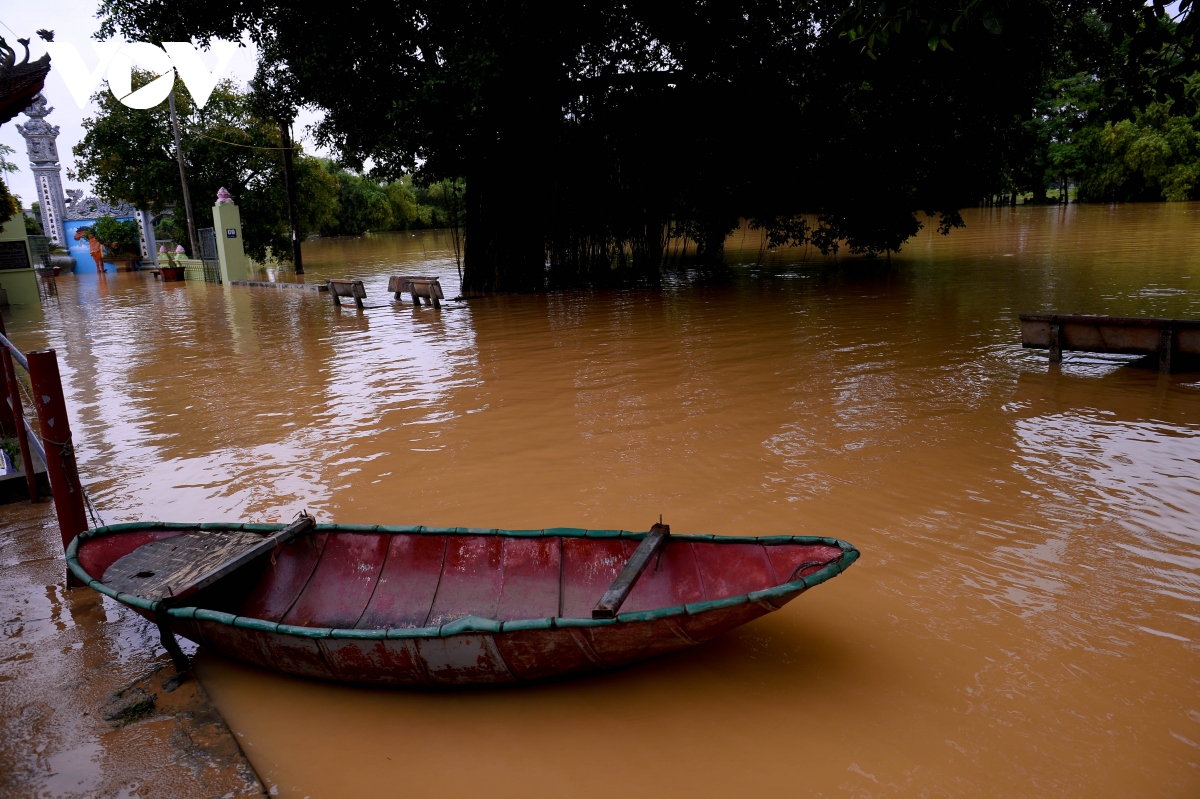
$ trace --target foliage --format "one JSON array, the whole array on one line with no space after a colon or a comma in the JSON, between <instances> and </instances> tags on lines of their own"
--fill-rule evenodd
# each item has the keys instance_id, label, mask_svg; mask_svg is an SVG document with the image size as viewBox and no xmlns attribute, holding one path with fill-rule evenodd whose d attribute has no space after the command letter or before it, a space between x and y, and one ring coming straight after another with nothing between
<instances>
[{"instance_id":1,"label":"foliage","mask_svg":"<svg viewBox=\"0 0 1200 799\"><path fill-rule=\"evenodd\" d=\"M130 254L136 251L140 241L140 237L137 223L132 220L121 221L109 216L104 216L97 220L90 230L98 241L108 249L111 254Z\"/></svg>"},{"instance_id":2,"label":"foliage","mask_svg":"<svg viewBox=\"0 0 1200 799\"><path fill-rule=\"evenodd\" d=\"M0 450L6 454L10 463L19 471L23 471L23 464L18 439L14 437L4 437L0 436Z\"/></svg>"},{"instance_id":3,"label":"foliage","mask_svg":"<svg viewBox=\"0 0 1200 799\"><path fill-rule=\"evenodd\" d=\"M327 172L337 181L338 188L333 212L322 231L323 235L359 235L372 230L389 230L393 221L392 207L387 192L378 182L338 167L331 162L325 161Z\"/></svg>"},{"instance_id":4,"label":"foliage","mask_svg":"<svg viewBox=\"0 0 1200 799\"><path fill-rule=\"evenodd\" d=\"M714 0L705 4L676 2L574 3L565 8L484 0L402 4L348 0L338 9L354 26L314 25L308 8L279 0L250 4L227 0L167 7L149 0L101 0L102 33L149 41L181 35L235 39L248 32L291 107L309 104L326 112L317 134L353 170L372 163L371 177L390 186L408 174L430 189L444 179L468 182L465 286L469 291L522 290L654 276L674 239L694 242L701 259L718 260L726 234L746 215L774 232L830 249L843 239L854 252L876 253L897 249L934 212L943 230L958 223L957 210L1002 180L1010 159L1002 146L1033 107L1049 62L1054 19L1046 0L921 0L893 6L848 6L841 0ZM384 220L379 200L371 187L340 177L339 214ZM414 220L412 200L400 188L389 192L393 226ZM363 219L344 218L336 230L363 229ZM817 223L801 227L793 221L807 214Z\"/></svg>"},{"instance_id":5,"label":"foliage","mask_svg":"<svg viewBox=\"0 0 1200 799\"><path fill-rule=\"evenodd\" d=\"M1081 199L1088 201L1152 200L1181 201L1200 199L1200 137L1195 118L1171 114L1173 102L1151 103L1144 111L1135 109L1134 118L1105 123L1102 129L1087 129L1081 146L1086 152L1087 169L1082 171L1079 192Z\"/></svg>"},{"instance_id":6,"label":"foliage","mask_svg":"<svg viewBox=\"0 0 1200 799\"><path fill-rule=\"evenodd\" d=\"M18 199L10 193L8 188L3 179L0 179L0 225L4 224L15 215L21 212L20 205Z\"/></svg>"},{"instance_id":7,"label":"foliage","mask_svg":"<svg viewBox=\"0 0 1200 799\"><path fill-rule=\"evenodd\" d=\"M25 231L27 236L32 235L40 236L45 235L41 221L39 203L36 202L32 204L31 213L24 214Z\"/></svg>"},{"instance_id":8,"label":"foliage","mask_svg":"<svg viewBox=\"0 0 1200 799\"><path fill-rule=\"evenodd\" d=\"M212 225L211 204L220 188L227 188L242 209L244 244L248 256L262 261L269 249L277 258L290 259L291 252L278 123L255 115L252 97L226 80L217 85L204 109L197 109L181 82L176 84L176 100L188 177L198 228ZM124 200L159 213L169 207L183 208L179 171L167 104L145 110L131 109L120 103L105 89L92 98L101 109L97 117L84 120L85 137L74 149L77 170L69 174L72 179L91 181L99 196L108 200ZM300 155L295 160L300 236L319 228L327 219L335 184L316 160ZM135 87L150 79L146 73L135 74ZM178 242L187 236L171 236Z\"/></svg>"},{"instance_id":9,"label":"foliage","mask_svg":"<svg viewBox=\"0 0 1200 799\"><path fill-rule=\"evenodd\" d=\"M0 175L14 173L19 171L19 167L8 158L15 154L16 150L7 145L0 143Z\"/></svg>"},{"instance_id":10,"label":"foliage","mask_svg":"<svg viewBox=\"0 0 1200 799\"><path fill-rule=\"evenodd\" d=\"M1022 123L1021 145L1009 152L1005 184L992 190L1033 191L1035 201L1045 201L1048 187L1076 181L1081 200L1184 199L1191 196L1198 165L1191 137L1197 115L1196 92L1200 63L1195 50L1195 20L1190 2L1182 4L1174 18L1166 5L1111 0L1093 6L1068 2L1052 5L1060 34L1054 41L1052 69L1032 114Z\"/></svg>"},{"instance_id":11,"label":"foliage","mask_svg":"<svg viewBox=\"0 0 1200 799\"><path fill-rule=\"evenodd\" d=\"M327 214L319 227L322 236L359 235L369 232L447 227L453 228L456 220L461 225L464 214L465 182L460 179L439 181L427 186L416 185L409 174L389 183L382 183L371 177L345 168L327 159L318 159L336 187L336 192L327 208Z\"/></svg>"},{"instance_id":12,"label":"foliage","mask_svg":"<svg viewBox=\"0 0 1200 799\"><path fill-rule=\"evenodd\" d=\"M13 148L0 142L0 226L6 222L14 215L20 211L20 198L10 193L2 175L19 171L19 167L7 158L16 152Z\"/></svg>"},{"instance_id":13,"label":"foliage","mask_svg":"<svg viewBox=\"0 0 1200 799\"><path fill-rule=\"evenodd\" d=\"M187 236L187 233L173 214L164 214L154 219L154 226L155 238L161 243L169 241L176 245L183 243Z\"/></svg>"},{"instance_id":14,"label":"foliage","mask_svg":"<svg viewBox=\"0 0 1200 799\"><path fill-rule=\"evenodd\" d=\"M465 182L462 178L438 180L426 186L413 183L412 175L404 175L400 180L387 184L386 189L393 211L393 229L406 229L437 228L461 226L464 221L466 188Z\"/></svg>"},{"instance_id":15,"label":"foliage","mask_svg":"<svg viewBox=\"0 0 1200 799\"><path fill-rule=\"evenodd\" d=\"M249 4L228 0L170 8L150 0L101 0L102 34L150 40L182 35L236 39L246 32L263 52L264 96L288 109L307 104L325 111L318 139L339 152L349 177L339 176L339 231L385 224L382 202L367 179L385 187L394 227L421 219L415 189L402 182L407 173L430 191L442 180L464 178L471 187L464 287L469 291L516 290L653 277L680 243L692 243L701 260L719 260L724 238L742 216L766 231L769 241L870 254L893 252L932 218L943 233L962 223L957 210L993 193L1027 191L1045 199L1049 186L1074 178L1096 197L1191 196L1195 98L1185 92L1199 65L1193 0L1174 5L1140 0L809 0L732 0L602 3L581 0L565 8L487 0L393 3L347 0L339 8L354 26L314 26L308 8L279 0Z\"/></svg>"},{"instance_id":16,"label":"foliage","mask_svg":"<svg viewBox=\"0 0 1200 799\"><path fill-rule=\"evenodd\" d=\"M426 226L433 227L431 209L421 206L413 189L410 176L406 176L402 180L391 182L385 188L392 215L393 225L398 228L409 229Z\"/></svg>"},{"instance_id":17,"label":"foliage","mask_svg":"<svg viewBox=\"0 0 1200 799\"><path fill-rule=\"evenodd\" d=\"M101 109L97 117L84 119L82 123L85 133L83 140L72 148L76 158L76 169L67 173L72 180L91 182L99 197L111 201L127 201L137 207L157 212L177 203L182 207L182 199L169 115L165 104L146 110L132 109L118 102L103 83L101 89L91 98ZM192 105L184 89L177 93L181 122L191 121ZM145 73L135 72L134 87L144 84L147 78Z\"/></svg>"}]
</instances>

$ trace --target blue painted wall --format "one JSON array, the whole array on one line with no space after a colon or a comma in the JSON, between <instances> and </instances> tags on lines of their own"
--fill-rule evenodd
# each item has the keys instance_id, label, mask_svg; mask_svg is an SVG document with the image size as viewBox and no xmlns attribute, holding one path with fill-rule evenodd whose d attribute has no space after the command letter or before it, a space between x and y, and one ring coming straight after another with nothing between
<instances>
[{"instance_id":1,"label":"blue painted wall","mask_svg":"<svg viewBox=\"0 0 1200 799\"><path fill-rule=\"evenodd\" d=\"M73 238L78 228L92 226L97 220L75 220L65 222L64 226L66 234L69 251L75 262L77 274L96 274L95 264L90 254L88 241L84 238L77 241ZM116 271L116 267L112 264L105 262L105 271ZM131 221L134 217L123 217L118 221Z\"/></svg>"}]
</instances>

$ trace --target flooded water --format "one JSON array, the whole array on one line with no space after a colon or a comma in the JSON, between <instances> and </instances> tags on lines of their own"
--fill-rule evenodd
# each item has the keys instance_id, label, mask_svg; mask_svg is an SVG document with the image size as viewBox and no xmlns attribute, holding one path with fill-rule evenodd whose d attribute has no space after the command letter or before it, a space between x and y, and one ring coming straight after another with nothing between
<instances>
[{"instance_id":1,"label":"flooded water","mask_svg":"<svg viewBox=\"0 0 1200 799\"><path fill-rule=\"evenodd\" d=\"M1068 353L1061 368L1019 345L1018 313L1042 311L1200 317L1200 204L1170 206L1029 208L967 213L968 228L945 238L925 232L888 264L760 252L751 233L731 238L728 274L675 274L658 290L559 293L457 302L440 311L393 302L385 289L389 273L439 273L449 297L459 292L447 236L402 234L305 244L310 277L364 277L368 308L336 307L317 293L156 283L147 275L65 276L42 321L18 314L8 327L22 347L55 346L61 357L84 476L107 520L286 520L305 507L327 522L528 528L558 526L645 529L662 514L675 533L838 535L863 551L855 567L774 614L694 650L597 678L517 689L441 694L357 688L286 678L200 653L198 672L261 776L284 796L528 797L921 796L1067 797L1200 795L1200 373L1161 376L1126 359Z\"/></svg>"}]
</instances>

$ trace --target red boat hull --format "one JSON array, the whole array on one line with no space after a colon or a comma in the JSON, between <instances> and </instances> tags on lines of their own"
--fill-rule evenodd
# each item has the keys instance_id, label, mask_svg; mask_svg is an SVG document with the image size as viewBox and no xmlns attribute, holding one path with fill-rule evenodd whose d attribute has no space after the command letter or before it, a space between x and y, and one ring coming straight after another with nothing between
<instances>
[{"instance_id":1,"label":"red boat hull","mask_svg":"<svg viewBox=\"0 0 1200 799\"><path fill-rule=\"evenodd\" d=\"M252 568L196 596L192 606L169 609L171 630L217 653L288 674L347 682L434 687L538 681L607 670L690 647L779 608L809 588L841 572L857 558L859 552L841 540L796 537L739 538L671 535L660 559L643 572L616 619L592 619L591 611L646 533L565 529L514 531L321 525ZM153 618L156 603L106 588L102 576L114 562L147 542L199 529L216 537L229 530L275 531L280 525L172 525L150 523L99 528L79 536L67 552L74 573L90 585Z\"/></svg>"}]
</instances>

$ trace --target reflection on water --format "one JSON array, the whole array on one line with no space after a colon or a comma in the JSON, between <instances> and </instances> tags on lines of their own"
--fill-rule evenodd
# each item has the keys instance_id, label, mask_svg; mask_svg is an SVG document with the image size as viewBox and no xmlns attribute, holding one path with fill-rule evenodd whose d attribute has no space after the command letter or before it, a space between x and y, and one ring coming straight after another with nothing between
<instances>
[{"instance_id":1,"label":"reflection on water","mask_svg":"<svg viewBox=\"0 0 1200 799\"><path fill-rule=\"evenodd\" d=\"M323 519L351 523L638 528L662 515L678 532L837 534L862 548L860 566L776 614L697 650L596 679L518 690L449 695L368 690L285 679L225 661L201 658L201 674L261 774L285 796L390 794L402 782L407 795L782 795L1197 796L1200 780L1200 374L1162 377L1127 360L1070 353L1061 368L1020 347L1017 313L1047 311L1200 317L1200 205L1011 209L967 214L968 228L946 238L924 231L890 265L760 251L751 233L731 238L728 275L672 274L661 291L580 292L474 300L437 310L392 302L385 283L393 272L440 274L448 297L459 293L448 238L437 232L306 243L309 281L351 274L366 281L367 309L339 308L315 293L155 283L146 275L66 276L43 321L17 316L9 326L21 345L58 347L86 479L110 520L284 519L306 506Z\"/></svg>"}]
</instances>

